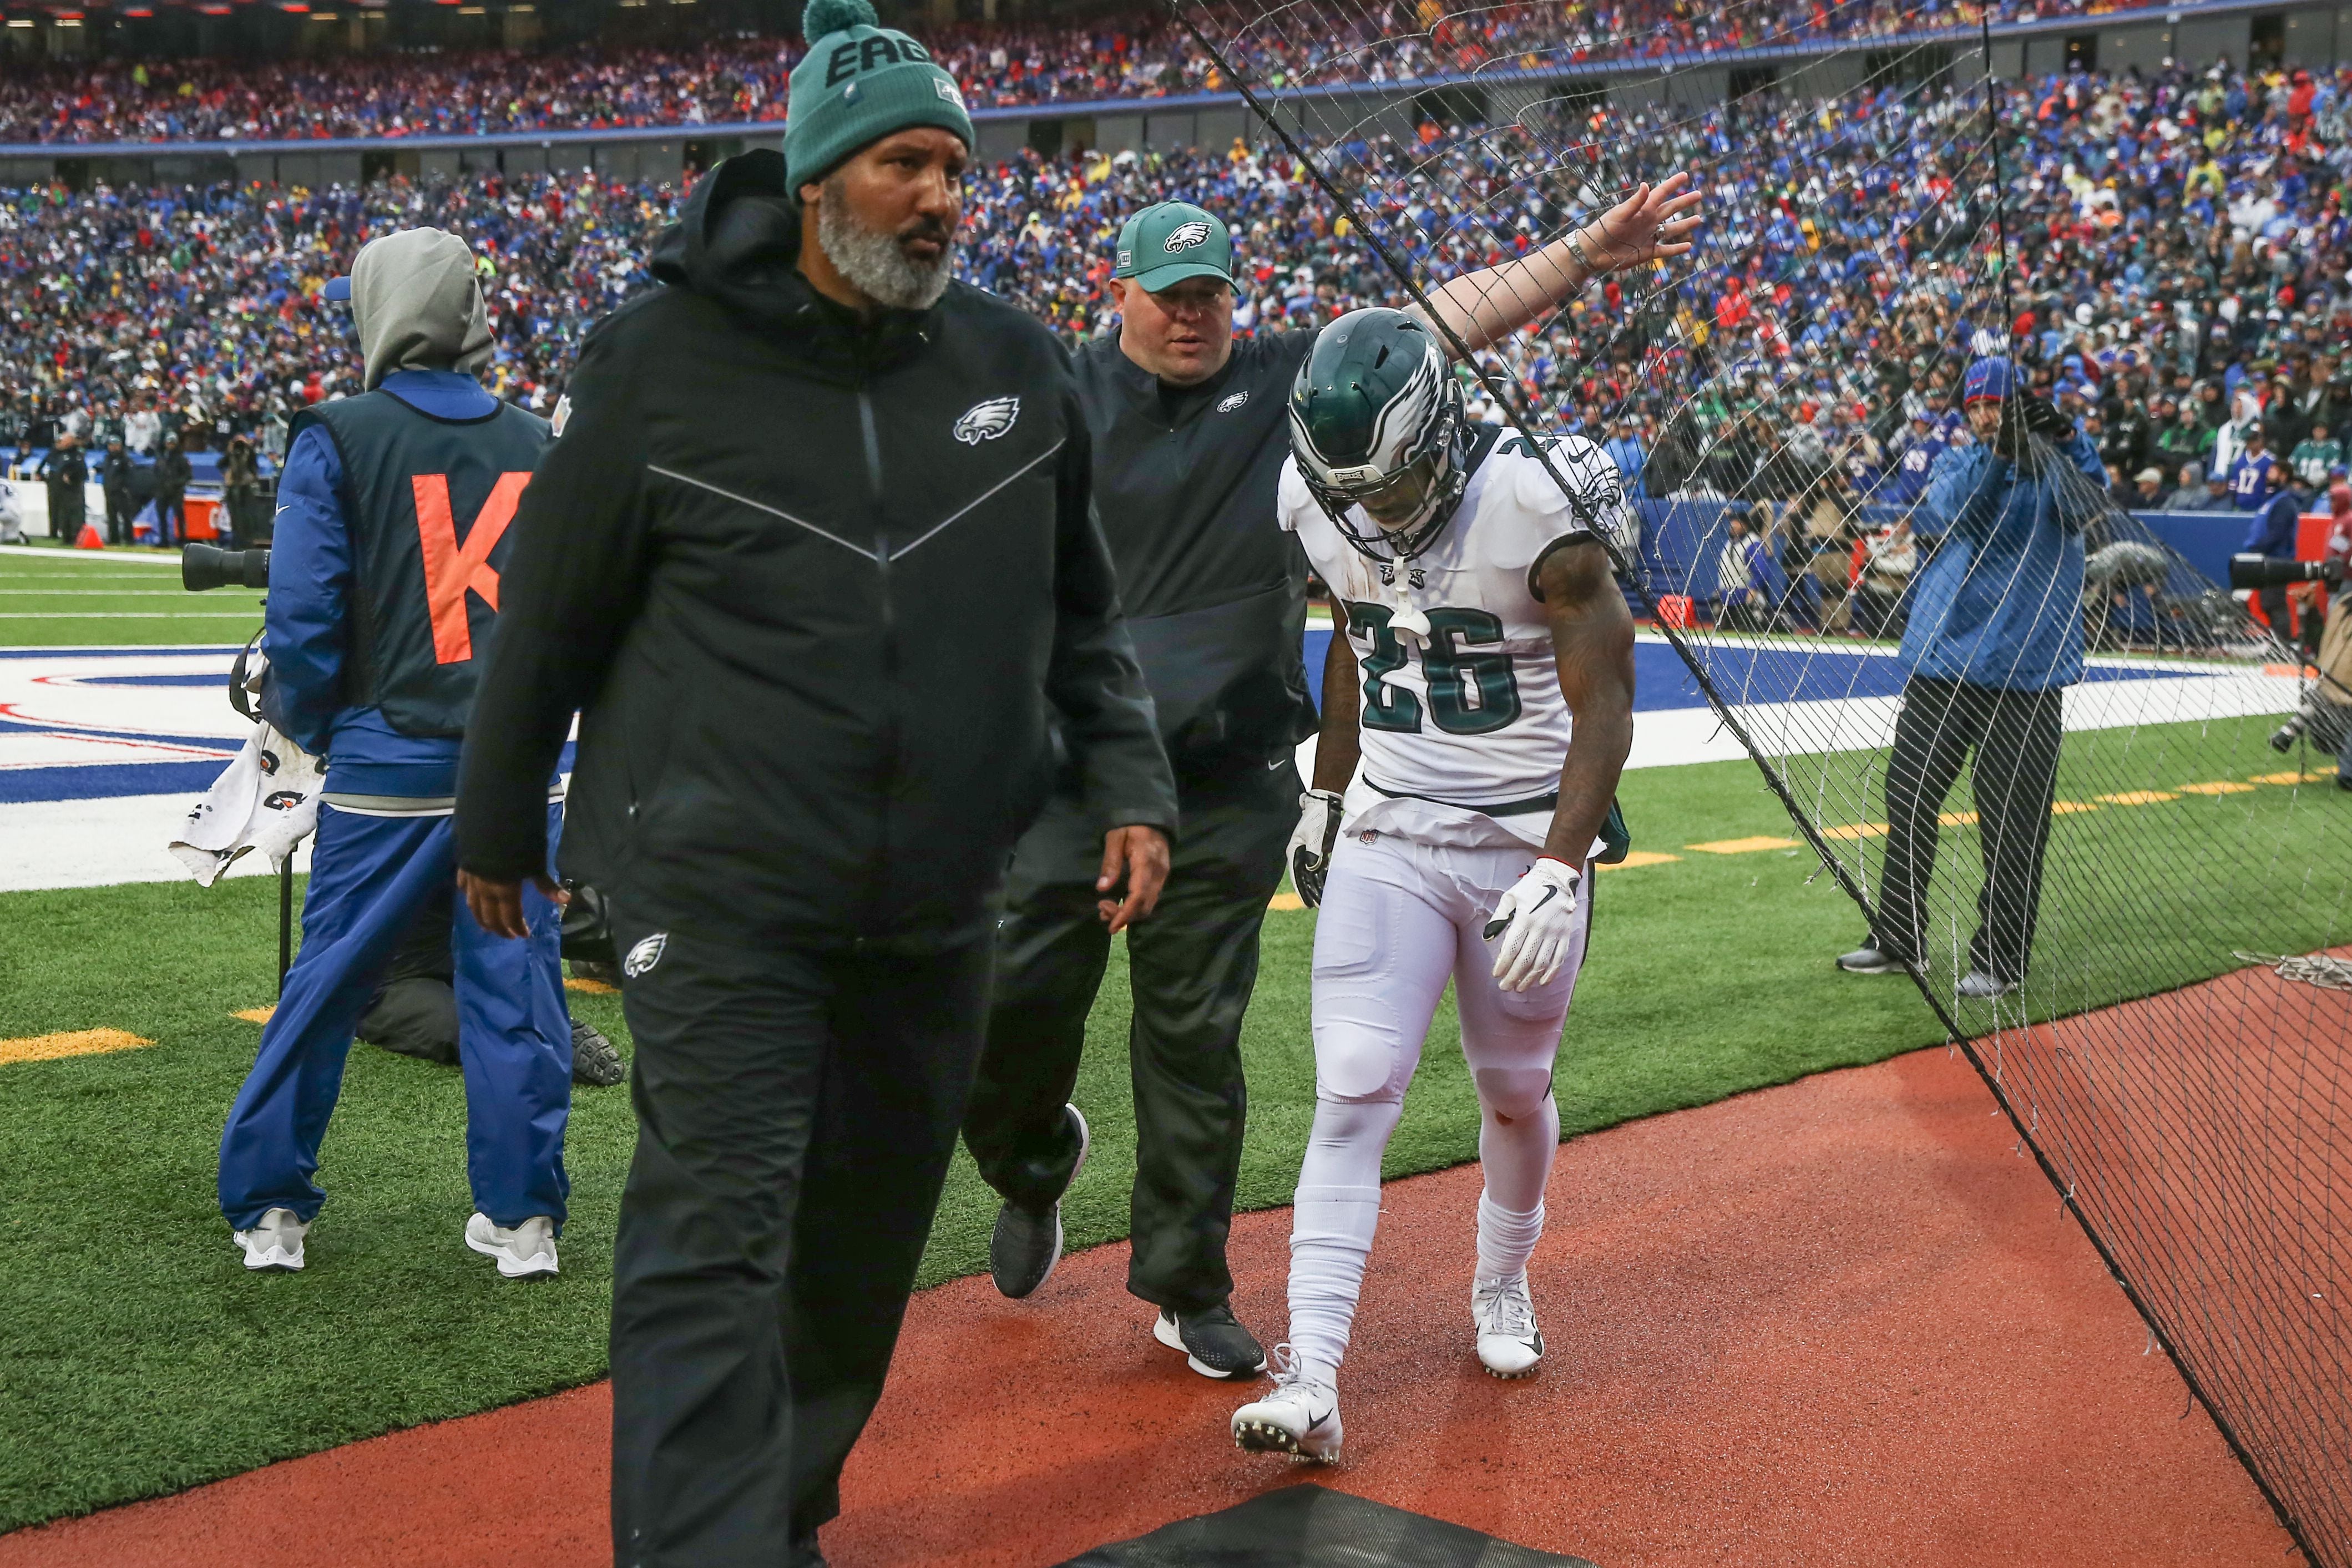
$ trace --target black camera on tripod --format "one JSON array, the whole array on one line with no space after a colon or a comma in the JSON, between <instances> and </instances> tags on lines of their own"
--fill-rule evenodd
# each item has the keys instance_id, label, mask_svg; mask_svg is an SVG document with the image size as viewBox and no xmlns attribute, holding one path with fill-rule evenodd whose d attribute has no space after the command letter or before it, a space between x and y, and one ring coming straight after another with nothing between
<instances>
[{"instance_id":1,"label":"black camera on tripod","mask_svg":"<svg viewBox=\"0 0 2352 1568\"><path fill-rule=\"evenodd\" d=\"M201 592L228 586L268 589L270 550L265 547L235 551L204 543L184 544L182 553L183 587L189 592Z\"/></svg>"},{"instance_id":2,"label":"black camera on tripod","mask_svg":"<svg viewBox=\"0 0 2352 1568\"><path fill-rule=\"evenodd\" d=\"M2234 590L2252 590L2320 581L2333 589L2341 584L2346 565L2342 561L2313 562L2271 558L2253 552L2232 554L2230 563L2230 586Z\"/></svg>"}]
</instances>

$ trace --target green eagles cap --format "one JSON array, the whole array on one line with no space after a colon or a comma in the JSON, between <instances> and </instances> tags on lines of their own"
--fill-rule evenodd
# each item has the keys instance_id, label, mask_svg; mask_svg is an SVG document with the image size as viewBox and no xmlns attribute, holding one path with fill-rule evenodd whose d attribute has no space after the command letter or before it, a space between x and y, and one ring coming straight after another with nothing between
<instances>
[{"instance_id":1,"label":"green eagles cap","mask_svg":"<svg viewBox=\"0 0 2352 1568\"><path fill-rule=\"evenodd\" d=\"M1233 261L1231 236L1225 225L1204 209L1187 203L1170 201L1146 208L1129 220L1118 235L1112 277L1134 279L1149 292L1160 292L1184 279L1196 277L1215 278L1231 283Z\"/></svg>"}]
</instances>

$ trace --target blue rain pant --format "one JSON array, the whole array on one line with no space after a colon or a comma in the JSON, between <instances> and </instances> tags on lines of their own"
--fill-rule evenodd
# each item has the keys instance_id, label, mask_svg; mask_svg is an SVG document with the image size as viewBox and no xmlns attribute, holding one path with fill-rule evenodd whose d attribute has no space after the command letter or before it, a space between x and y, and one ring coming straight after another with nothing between
<instances>
[{"instance_id":1,"label":"blue rain pant","mask_svg":"<svg viewBox=\"0 0 2352 1568\"><path fill-rule=\"evenodd\" d=\"M502 1227L543 1215L562 1225L570 1184L562 1161L571 1090L572 1035L562 994L557 908L527 884L523 895L531 933L526 940L498 938L482 930L456 889L451 817L362 816L322 804L302 916L302 943L223 1134L218 1181L219 1206L234 1228L250 1228L271 1207L286 1207L308 1223L326 1196L314 1181L320 1145L335 1105L354 1030L404 933L428 899L453 900L454 986L459 1013L459 1054L467 1094L468 1175L477 1207ZM550 805L551 845L561 827L561 806Z\"/></svg>"}]
</instances>

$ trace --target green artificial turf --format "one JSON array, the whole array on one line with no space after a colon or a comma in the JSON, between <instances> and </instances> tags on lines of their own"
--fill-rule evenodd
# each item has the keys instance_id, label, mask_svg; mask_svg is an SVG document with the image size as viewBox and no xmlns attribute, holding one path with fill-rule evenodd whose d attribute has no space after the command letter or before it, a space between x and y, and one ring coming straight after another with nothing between
<instances>
[{"instance_id":1,"label":"green artificial turf","mask_svg":"<svg viewBox=\"0 0 2352 1568\"><path fill-rule=\"evenodd\" d=\"M177 552L131 547L101 552L56 549L40 552L0 552L0 641L17 647L235 644L244 642L261 623L259 590L226 587L196 595L184 590L177 571L150 563L175 561Z\"/></svg>"},{"instance_id":2,"label":"green artificial turf","mask_svg":"<svg viewBox=\"0 0 2352 1568\"><path fill-rule=\"evenodd\" d=\"M10 1260L0 1295L0 1529L184 1487L404 1425L465 1414L593 1379L604 1371L614 1217L633 1130L625 1089L579 1091L568 1145L574 1201L558 1281L515 1287L464 1249L463 1095L457 1074L358 1047L320 1173L331 1193L301 1276L246 1275L213 1205L215 1139L260 1031L230 1014L270 999L275 889L257 878L204 890L181 883L0 896L0 1037L112 1026L156 1040L152 1049L0 1067L0 1221ZM1944 1031L1905 979L1843 977L1828 961L1863 935L1852 904L1802 848L1708 855L1690 844L1791 834L1786 816L1746 762L1635 772L1622 790L1637 850L1680 857L1600 877L1592 948L1560 1058L1558 1094L1572 1133L1939 1042ZM2065 816L2054 830L2043 953L2070 977L2045 1005L2142 994L2232 967L2231 945L2300 952L2330 938L2331 905L2310 888L2342 889L2344 795L2262 784L2250 792ZM1313 915L1269 915L1259 989L1244 1032L1252 1107L1239 1191L1244 1207L1286 1203L1313 1104L1307 974ZM1123 1236L1134 1146L1124 1048L1124 966L1116 950L1076 1095L1095 1128L1095 1154L1065 1205L1073 1247ZM2062 799L2095 784L2241 778L2278 768L2251 721L2070 737ZM1474 1159L1476 1118L1449 1009L1440 1016L1386 1164L1393 1176ZM926 1284L982 1269L994 1204L959 1154L922 1273ZM1978 873L1972 831L1954 829L1939 885L1971 899ZM2225 934L2153 941L2151 913L2171 906L2217 919ZM575 1007L625 1045L617 997L573 997Z\"/></svg>"}]
</instances>

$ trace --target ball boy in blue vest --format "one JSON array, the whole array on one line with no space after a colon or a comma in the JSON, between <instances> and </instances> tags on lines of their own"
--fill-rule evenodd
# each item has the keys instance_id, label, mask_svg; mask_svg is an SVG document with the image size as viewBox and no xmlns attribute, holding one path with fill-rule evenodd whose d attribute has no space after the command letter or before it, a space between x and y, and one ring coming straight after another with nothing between
<instances>
[{"instance_id":1,"label":"ball boy in blue vest","mask_svg":"<svg viewBox=\"0 0 2352 1568\"><path fill-rule=\"evenodd\" d=\"M471 252L457 237L429 227L387 235L361 248L351 276L328 285L328 298L351 302L365 362L363 395L308 408L294 420L278 498L263 643L271 663L264 716L305 750L328 759L299 953L223 1133L217 1195L248 1269L301 1269L307 1232L326 1196L313 1177L355 1027L391 956L422 909L438 900L450 909L461 1067L468 1097L467 1168L476 1206L463 1238L509 1279L554 1274L569 1184L562 1157L571 1092L572 1037L562 990L556 905L531 890L528 937L497 937L481 929L457 894L450 829L458 756L488 638L495 628L507 525L551 431L544 420L498 400L471 374L489 359L491 339ZM562 809L551 800L547 811L551 841Z\"/></svg>"}]
</instances>

